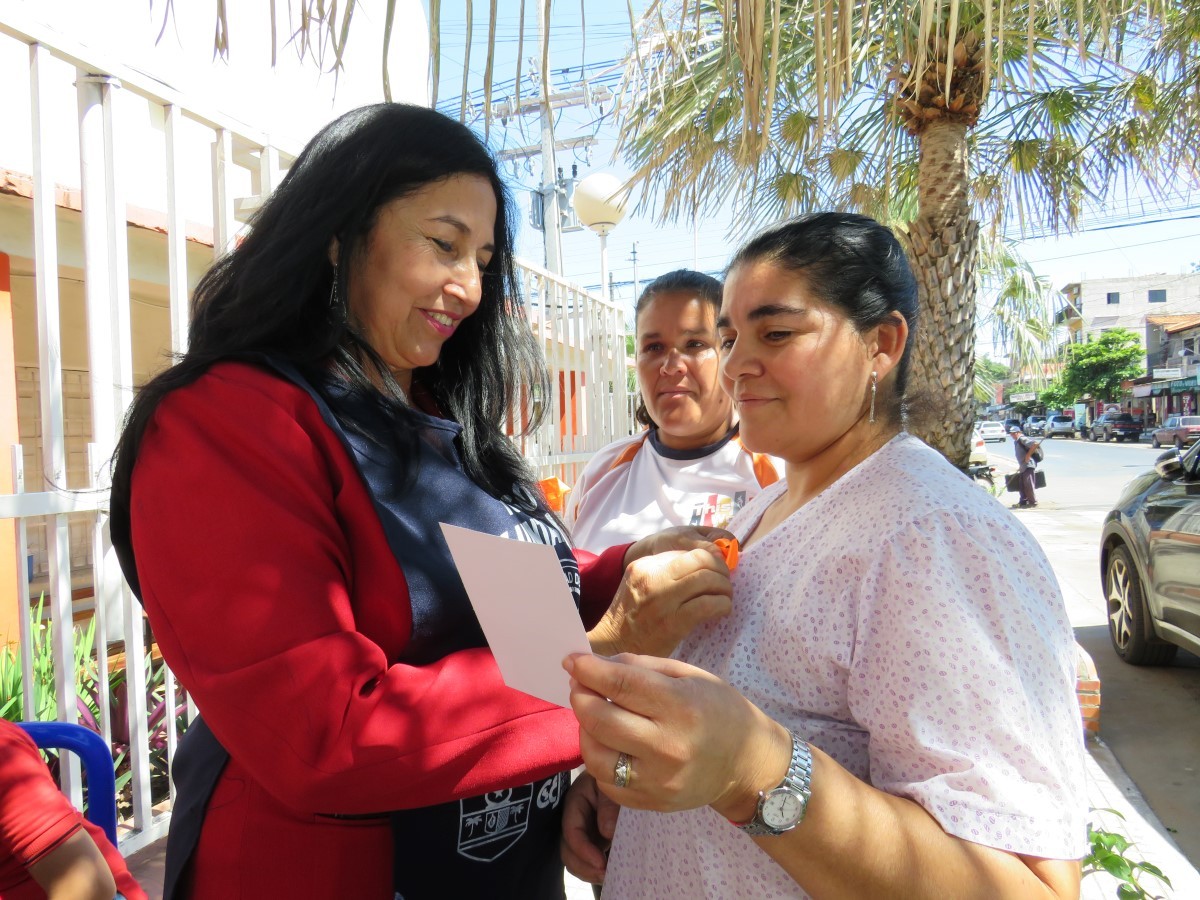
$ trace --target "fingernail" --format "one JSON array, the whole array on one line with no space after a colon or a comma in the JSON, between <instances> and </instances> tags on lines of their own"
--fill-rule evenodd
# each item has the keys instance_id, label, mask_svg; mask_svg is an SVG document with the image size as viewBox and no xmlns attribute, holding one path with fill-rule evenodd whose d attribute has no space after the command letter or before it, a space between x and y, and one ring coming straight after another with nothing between
<instances>
[{"instance_id":1,"label":"fingernail","mask_svg":"<svg viewBox=\"0 0 1200 900\"><path fill-rule=\"evenodd\" d=\"M575 656L578 654L572 654L565 657L562 662L562 666L567 673L573 673L575 665Z\"/></svg>"}]
</instances>

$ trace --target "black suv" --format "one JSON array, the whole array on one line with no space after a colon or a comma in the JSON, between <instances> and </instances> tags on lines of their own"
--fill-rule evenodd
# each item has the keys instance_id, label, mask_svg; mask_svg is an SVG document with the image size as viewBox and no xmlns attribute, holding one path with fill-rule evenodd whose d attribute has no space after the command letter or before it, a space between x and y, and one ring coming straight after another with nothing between
<instances>
[{"instance_id":1,"label":"black suv","mask_svg":"<svg viewBox=\"0 0 1200 900\"><path fill-rule=\"evenodd\" d=\"M1128 439L1136 441L1140 438L1143 428L1142 422L1127 413L1112 413L1099 416L1091 426L1090 437L1092 441L1109 441L1114 439L1120 442Z\"/></svg>"}]
</instances>

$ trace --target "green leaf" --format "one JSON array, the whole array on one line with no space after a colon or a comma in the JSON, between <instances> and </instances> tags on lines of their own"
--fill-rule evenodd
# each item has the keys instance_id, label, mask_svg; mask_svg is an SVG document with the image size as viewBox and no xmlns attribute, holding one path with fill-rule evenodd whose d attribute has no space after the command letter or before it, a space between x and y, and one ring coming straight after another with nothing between
<instances>
[{"instance_id":1,"label":"green leaf","mask_svg":"<svg viewBox=\"0 0 1200 900\"><path fill-rule=\"evenodd\" d=\"M1133 869L1130 861L1121 856L1109 852L1098 856L1097 862L1105 871L1123 881L1131 881L1133 874Z\"/></svg>"}]
</instances>

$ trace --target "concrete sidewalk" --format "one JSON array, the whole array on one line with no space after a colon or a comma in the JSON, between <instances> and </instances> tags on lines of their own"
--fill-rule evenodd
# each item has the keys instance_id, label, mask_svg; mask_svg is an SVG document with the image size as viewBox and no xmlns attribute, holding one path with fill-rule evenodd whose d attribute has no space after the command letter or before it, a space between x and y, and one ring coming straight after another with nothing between
<instances>
[{"instance_id":1,"label":"concrete sidewalk","mask_svg":"<svg viewBox=\"0 0 1200 900\"><path fill-rule=\"evenodd\" d=\"M1171 889L1147 875L1142 881L1149 895L1176 898L1200 898L1200 873L1185 857L1103 740L1103 723L1098 738L1088 740L1087 782L1089 806L1094 810L1116 810L1121 817L1096 811L1092 823L1102 830L1120 833L1135 845L1125 853L1132 860L1149 862L1159 867L1172 882ZM1070 621L1075 628L1107 627L1099 570L1099 538L1105 510L1074 506L1063 506L1055 502L1053 489L1043 492L1037 508L1016 513L1046 552L1062 589ZM1114 899L1119 882L1104 872L1084 879L1082 897L1086 900ZM1002 494L1000 499L1007 504L1015 500L1016 494ZM997 466L999 471L1015 470L1015 464L1006 464Z\"/></svg>"}]
</instances>

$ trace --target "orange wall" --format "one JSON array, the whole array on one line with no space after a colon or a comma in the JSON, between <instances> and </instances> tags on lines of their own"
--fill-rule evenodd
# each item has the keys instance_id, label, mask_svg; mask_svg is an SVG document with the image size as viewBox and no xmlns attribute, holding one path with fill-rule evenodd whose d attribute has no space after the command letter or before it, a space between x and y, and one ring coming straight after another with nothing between
<instances>
[{"instance_id":1,"label":"orange wall","mask_svg":"<svg viewBox=\"0 0 1200 900\"><path fill-rule=\"evenodd\" d=\"M13 328L13 312L9 255L0 252L0 493L12 493L13 479L11 446L19 442L17 415L17 402ZM0 647L18 639L18 588L16 564L16 527L14 519L0 520Z\"/></svg>"}]
</instances>

